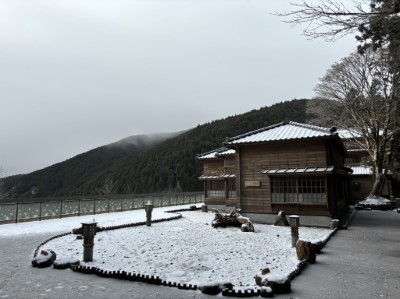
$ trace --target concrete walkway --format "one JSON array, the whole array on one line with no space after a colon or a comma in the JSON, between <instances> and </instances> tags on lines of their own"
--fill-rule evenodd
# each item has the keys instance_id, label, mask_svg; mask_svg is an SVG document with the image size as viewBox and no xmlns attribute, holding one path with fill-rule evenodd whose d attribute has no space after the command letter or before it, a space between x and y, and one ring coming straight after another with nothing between
<instances>
[{"instance_id":1,"label":"concrete walkway","mask_svg":"<svg viewBox=\"0 0 400 299\"><path fill-rule=\"evenodd\" d=\"M309 266L292 283L293 293L275 297L280 298L400 298L400 214L386 211L356 211L348 229L339 231L332 238L325 247L322 254L317 256L317 263Z\"/></svg>"},{"instance_id":2,"label":"concrete walkway","mask_svg":"<svg viewBox=\"0 0 400 299\"><path fill-rule=\"evenodd\" d=\"M6 237L0 238L0 298L32 299L41 298L62 299L94 298L98 299L151 298L175 298L179 299L190 298L202 299L210 297L196 291L189 291L172 288L156 286L140 283L103 278L94 275L90 275L75 273L70 270L56 270L52 268L39 269L30 266L33 252L37 245L56 234L57 233L20 237Z\"/></svg>"},{"instance_id":3,"label":"concrete walkway","mask_svg":"<svg viewBox=\"0 0 400 299\"><path fill-rule=\"evenodd\" d=\"M292 282L292 294L274 296L277 298L400 298L400 214L392 212L376 211L357 211L352 220L348 229L337 232L325 247L322 254L317 256L317 263L309 266ZM77 274L69 270L39 269L29 266L33 251L36 246L54 234L48 235L40 235L12 238L0 238L0 298L125 298L218 298L205 295L197 291L185 291L176 289L102 278L92 275Z\"/></svg>"}]
</instances>

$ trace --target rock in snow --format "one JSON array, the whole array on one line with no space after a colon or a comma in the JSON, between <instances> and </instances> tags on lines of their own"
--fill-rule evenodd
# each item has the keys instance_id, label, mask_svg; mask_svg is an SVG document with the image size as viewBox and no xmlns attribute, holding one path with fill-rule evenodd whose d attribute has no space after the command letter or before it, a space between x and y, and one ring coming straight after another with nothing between
<instances>
[{"instance_id":1,"label":"rock in snow","mask_svg":"<svg viewBox=\"0 0 400 299\"><path fill-rule=\"evenodd\" d=\"M286 216L284 211L280 211L277 216L275 221L274 226L289 226L289 223Z\"/></svg>"},{"instance_id":2,"label":"rock in snow","mask_svg":"<svg viewBox=\"0 0 400 299\"><path fill-rule=\"evenodd\" d=\"M305 260L306 260L310 263L315 263L316 259L316 254L311 242L304 241L302 240L298 240L296 244L296 250L297 256L300 261Z\"/></svg>"},{"instance_id":3,"label":"rock in snow","mask_svg":"<svg viewBox=\"0 0 400 299\"><path fill-rule=\"evenodd\" d=\"M290 293L291 289L291 282L288 276L284 275L271 273L267 273L266 275L262 275L260 272L255 278L256 280L256 284L262 287L267 287L271 288L273 293L278 294ZM270 293L266 288L262 297L267 297L271 294Z\"/></svg>"},{"instance_id":4,"label":"rock in snow","mask_svg":"<svg viewBox=\"0 0 400 299\"><path fill-rule=\"evenodd\" d=\"M53 262L53 267L56 269L66 269L71 267L72 265L76 266L80 265L80 260L76 258L71 257L68 257L64 258L58 259Z\"/></svg>"},{"instance_id":5,"label":"rock in snow","mask_svg":"<svg viewBox=\"0 0 400 299\"><path fill-rule=\"evenodd\" d=\"M226 288L228 289L232 289L233 287L233 285L232 284L228 282L224 283L220 283L216 282L217 283L214 283L199 285L198 288L202 293L210 295L216 295L223 291L222 290Z\"/></svg>"},{"instance_id":6,"label":"rock in snow","mask_svg":"<svg viewBox=\"0 0 400 299\"><path fill-rule=\"evenodd\" d=\"M35 267L42 268L51 266L56 259L56 253L53 251L49 249L45 250L42 250L36 254L32 261L32 266Z\"/></svg>"},{"instance_id":7,"label":"rock in snow","mask_svg":"<svg viewBox=\"0 0 400 299\"><path fill-rule=\"evenodd\" d=\"M220 213L218 210L217 213L216 211L214 220L212 222L212 227L216 228L221 227L225 227L229 226L240 227L242 232L254 232L254 227L250 219L241 215L240 214L237 209L233 209L231 213L229 214Z\"/></svg>"}]
</instances>

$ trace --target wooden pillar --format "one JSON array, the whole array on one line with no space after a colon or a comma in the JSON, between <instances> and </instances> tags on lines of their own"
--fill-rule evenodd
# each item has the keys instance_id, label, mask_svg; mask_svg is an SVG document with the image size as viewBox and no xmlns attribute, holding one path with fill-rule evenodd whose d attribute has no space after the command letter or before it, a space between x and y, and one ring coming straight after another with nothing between
<instances>
[{"instance_id":1,"label":"wooden pillar","mask_svg":"<svg viewBox=\"0 0 400 299\"><path fill-rule=\"evenodd\" d=\"M224 180L225 197L225 204L226 206L226 201L228 198L229 191L228 190L228 180Z\"/></svg>"}]
</instances>

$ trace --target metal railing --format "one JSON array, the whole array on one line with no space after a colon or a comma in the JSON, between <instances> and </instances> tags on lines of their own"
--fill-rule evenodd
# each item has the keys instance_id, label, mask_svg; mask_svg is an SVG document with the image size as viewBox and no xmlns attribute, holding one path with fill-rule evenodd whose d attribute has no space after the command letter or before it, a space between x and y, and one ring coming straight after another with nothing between
<instances>
[{"instance_id":1,"label":"metal railing","mask_svg":"<svg viewBox=\"0 0 400 299\"><path fill-rule=\"evenodd\" d=\"M25 199L14 200L16 202L0 203L0 224L40 220L94 214L126 211L144 208L145 204L149 201L156 207L171 206L177 205L202 203L204 200L204 196L203 192L197 192L195 193L180 193L162 194L140 195L128 195L120 196L98 197L75 198L44 199L42 200L39 198L34 201L28 201Z\"/></svg>"}]
</instances>

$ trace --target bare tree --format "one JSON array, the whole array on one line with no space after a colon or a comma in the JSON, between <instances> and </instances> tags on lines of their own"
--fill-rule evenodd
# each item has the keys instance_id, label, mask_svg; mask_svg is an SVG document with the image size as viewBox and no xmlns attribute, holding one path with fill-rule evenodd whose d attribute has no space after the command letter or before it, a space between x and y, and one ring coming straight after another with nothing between
<instances>
[{"instance_id":1,"label":"bare tree","mask_svg":"<svg viewBox=\"0 0 400 299\"><path fill-rule=\"evenodd\" d=\"M315 4L305 1L298 3L290 3L295 9L289 12L277 13L274 14L285 18L285 22L295 25L306 25L303 34L310 38L323 38L327 40L334 40L348 34L358 32L361 34L356 37L361 43L358 49L363 50L372 45L374 49L380 47L384 44L392 42L394 35L398 37L398 32L400 5L400 0L353 0L349 6L340 1L328 0L322 0Z\"/></svg>"},{"instance_id":2,"label":"bare tree","mask_svg":"<svg viewBox=\"0 0 400 299\"><path fill-rule=\"evenodd\" d=\"M335 126L340 119L343 112L343 106L340 102L336 101L332 101L324 99L315 98L307 101L306 107L307 123L318 126L325 127L330 127Z\"/></svg>"},{"instance_id":3,"label":"bare tree","mask_svg":"<svg viewBox=\"0 0 400 299\"><path fill-rule=\"evenodd\" d=\"M388 154L390 150L390 142L393 136L400 130L398 117L400 110L399 87L400 87L399 74L392 70L387 49L381 49L376 51L368 50L362 55L358 53L354 53L338 62L332 65L315 89L317 96L338 101L344 105L343 125L348 128L359 145L368 151L374 170L374 184L370 195L380 195L385 178L384 166L388 161Z\"/></svg>"}]
</instances>

